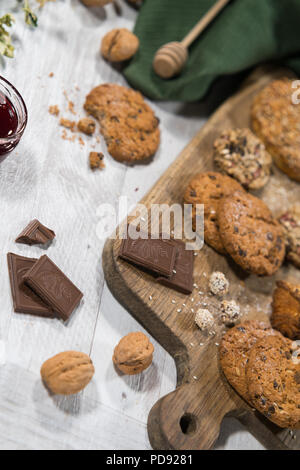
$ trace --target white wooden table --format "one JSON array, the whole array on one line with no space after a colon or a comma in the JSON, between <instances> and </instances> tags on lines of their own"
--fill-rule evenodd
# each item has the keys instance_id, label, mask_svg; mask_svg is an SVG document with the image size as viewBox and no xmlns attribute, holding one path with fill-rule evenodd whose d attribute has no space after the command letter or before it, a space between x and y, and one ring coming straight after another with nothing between
<instances>
[{"instance_id":1,"label":"white wooden table","mask_svg":"<svg viewBox=\"0 0 300 470\"><path fill-rule=\"evenodd\" d=\"M0 449L150 449L146 426L148 411L159 398L174 389L176 382L174 361L153 339L155 347L154 363L145 373L133 377L119 376L114 369L111 359L114 347L123 335L141 329L140 325L115 301L105 284L101 264L101 257L104 241L98 239L96 229L99 219L97 211L101 203L109 201L117 205L119 196L126 195L132 205L139 201L203 124L197 104L187 106L171 103L151 103L161 120L162 144L156 157L150 165L128 168L115 162L108 154L102 140L98 147L106 156L106 171L91 173L87 161L91 140L85 139L85 146L63 140L57 119L47 113L49 105L58 105L64 117L74 118L67 110L64 89L74 103L79 117L84 115L82 107L86 93L94 86L106 82L125 84L123 77L113 68L102 60L99 54L100 38L109 30L116 27L133 27L137 12L121 0L121 15L117 15L112 5L98 9L87 9L77 0L59 0L48 4L40 14L39 27L34 31L24 26L21 13L16 13L17 24L14 30L14 40L17 47L16 58L1 65L1 73L19 89L28 105L29 123L21 144L0 166L1 223L0 228L1 257L0 372ZM57 320L43 319L13 313L5 254L10 251L29 257L38 257L45 253L43 249L14 244L14 238L31 219L36 217L56 232L57 238L47 253L85 293L84 302L66 326ZM42 362L55 354L71 348L91 354L96 371L93 381L81 395L69 398L50 397L41 382L39 372ZM226 420L216 449L260 449L260 444L234 420ZM0 13L5 13L16 0L8 0L0 3Z\"/></svg>"}]
</instances>

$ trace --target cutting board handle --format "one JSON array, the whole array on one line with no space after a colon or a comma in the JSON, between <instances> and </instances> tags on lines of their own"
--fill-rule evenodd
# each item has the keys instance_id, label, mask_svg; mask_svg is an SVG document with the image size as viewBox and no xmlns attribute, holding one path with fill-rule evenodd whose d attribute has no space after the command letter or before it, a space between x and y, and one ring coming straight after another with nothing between
<instances>
[{"instance_id":1,"label":"cutting board handle","mask_svg":"<svg viewBox=\"0 0 300 470\"><path fill-rule=\"evenodd\" d=\"M148 430L150 442L154 449L165 450L201 450L210 449L214 444L219 436L221 424L226 414L235 410L235 405L231 400L224 397L224 389L221 387L212 390L208 383L204 389L195 379L195 383L184 384L173 392L159 400L151 410L148 419Z\"/></svg>"}]
</instances>

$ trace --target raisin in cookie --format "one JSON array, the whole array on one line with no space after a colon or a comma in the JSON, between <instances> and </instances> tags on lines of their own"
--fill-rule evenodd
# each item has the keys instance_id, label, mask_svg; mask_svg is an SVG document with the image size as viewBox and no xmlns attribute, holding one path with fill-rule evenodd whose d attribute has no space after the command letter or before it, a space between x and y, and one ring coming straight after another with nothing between
<instances>
[{"instance_id":1,"label":"raisin in cookie","mask_svg":"<svg viewBox=\"0 0 300 470\"><path fill-rule=\"evenodd\" d=\"M101 131L105 139L110 154L117 160L121 162L133 163L148 159L154 155L159 145L160 140L159 121L156 117L139 92L114 84L104 84L93 89L87 97L84 107L87 112L100 121Z\"/></svg>"},{"instance_id":2,"label":"raisin in cookie","mask_svg":"<svg viewBox=\"0 0 300 470\"><path fill-rule=\"evenodd\" d=\"M226 252L220 237L219 228L217 218L217 213L220 201L226 196L237 190L243 191L242 186L232 178L217 172L209 172L196 175L190 182L186 190L184 197L184 204L193 204L193 229L196 230L196 204L204 204L204 234L205 242L211 246L220 253L225 254Z\"/></svg>"},{"instance_id":3,"label":"raisin in cookie","mask_svg":"<svg viewBox=\"0 0 300 470\"><path fill-rule=\"evenodd\" d=\"M225 376L229 382L242 397L246 400L248 400L248 391L246 379L246 367L251 349L256 342L270 335L275 335L277 334L268 324L257 321L247 321L234 327L228 331L223 338L220 347L220 363Z\"/></svg>"},{"instance_id":4,"label":"raisin in cookie","mask_svg":"<svg viewBox=\"0 0 300 470\"><path fill-rule=\"evenodd\" d=\"M118 62L127 60L134 56L137 51L139 47L139 40L135 34L125 28L118 29L114 29L108 32L103 38L101 44L101 53L104 58L111 62Z\"/></svg>"},{"instance_id":5,"label":"raisin in cookie","mask_svg":"<svg viewBox=\"0 0 300 470\"><path fill-rule=\"evenodd\" d=\"M273 297L273 302L272 306L273 310L271 320L272 326L284 335L293 340L300 340L300 285L294 284L284 281L277 281L277 287L274 292Z\"/></svg>"},{"instance_id":6,"label":"raisin in cookie","mask_svg":"<svg viewBox=\"0 0 300 470\"><path fill-rule=\"evenodd\" d=\"M249 397L254 407L277 425L283 428L289 428L300 429L300 362L293 355L296 349L296 344L282 336L269 336L254 345L250 353L249 360L246 370L246 376Z\"/></svg>"},{"instance_id":7,"label":"raisin in cookie","mask_svg":"<svg viewBox=\"0 0 300 470\"><path fill-rule=\"evenodd\" d=\"M293 80L285 78L273 82L265 87L255 98L251 111L252 127L255 133L264 143L267 149L273 157L276 165L291 178L300 181L300 129L299 125L300 119L300 106L292 102L293 87L292 89Z\"/></svg>"},{"instance_id":8,"label":"raisin in cookie","mask_svg":"<svg viewBox=\"0 0 300 470\"><path fill-rule=\"evenodd\" d=\"M300 268L300 205L298 204L293 206L278 219L284 230L286 243L287 255L287 259L293 263L296 267Z\"/></svg>"},{"instance_id":9,"label":"raisin in cookie","mask_svg":"<svg viewBox=\"0 0 300 470\"><path fill-rule=\"evenodd\" d=\"M236 192L222 199L219 206L218 219L221 237L224 247L233 260L246 271L261 276L271 276L279 269L284 259L285 253L285 247L283 231L278 221L274 219L270 211L263 201L245 192Z\"/></svg>"},{"instance_id":10,"label":"raisin in cookie","mask_svg":"<svg viewBox=\"0 0 300 470\"><path fill-rule=\"evenodd\" d=\"M237 180L247 189L259 189L266 185L269 179L270 173L270 169L272 162L272 158L265 148L264 144L252 133L250 129L245 128L241 129L234 129L224 131L214 144L214 156L215 162L219 169Z\"/></svg>"}]
</instances>

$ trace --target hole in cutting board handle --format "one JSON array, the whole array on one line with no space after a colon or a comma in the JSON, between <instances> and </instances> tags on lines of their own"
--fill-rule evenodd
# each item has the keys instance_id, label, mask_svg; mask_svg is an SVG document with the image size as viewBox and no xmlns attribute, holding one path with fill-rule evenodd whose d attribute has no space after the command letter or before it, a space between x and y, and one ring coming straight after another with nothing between
<instances>
[{"instance_id":1,"label":"hole in cutting board handle","mask_svg":"<svg viewBox=\"0 0 300 470\"><path fill-rule=\"evenodd\" d=\"M197 428L197 418L193 415L190 413L186 413L181 417L180 422L180 427L183 434L187 435L191 435L195 433Z\"/></svg>"}]
</instances>

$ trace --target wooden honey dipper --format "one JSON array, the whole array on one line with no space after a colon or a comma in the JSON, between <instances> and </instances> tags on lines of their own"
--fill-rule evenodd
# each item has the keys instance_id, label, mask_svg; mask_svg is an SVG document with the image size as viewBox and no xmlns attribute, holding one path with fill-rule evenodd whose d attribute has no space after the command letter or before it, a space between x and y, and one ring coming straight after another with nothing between
<instances>
[{"instance_id":1,"label":"wooden honey dipper","mask_svg":"<svg viewBox=\"0 0 300 470\"><path fill-rule=\"evenodd\" d=\"M162 78L167 79L179 74L183 68L188 58L188 48L213 20L220 12L231 0L218 0L215 4L195 26L185 38L180 42L171 42L161 47L157 52L154 58L153 67L157 75Z\"/></svg>"}]
</instances>

